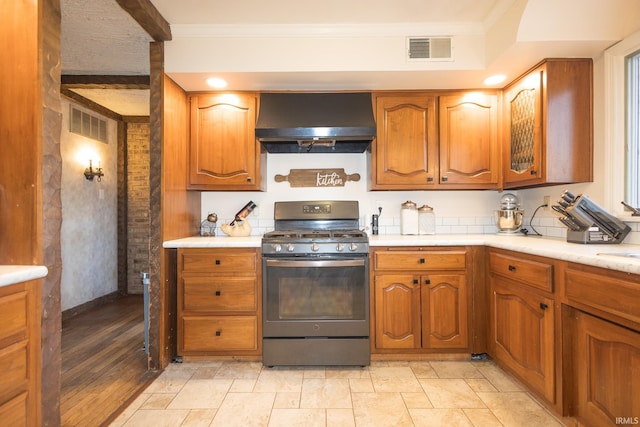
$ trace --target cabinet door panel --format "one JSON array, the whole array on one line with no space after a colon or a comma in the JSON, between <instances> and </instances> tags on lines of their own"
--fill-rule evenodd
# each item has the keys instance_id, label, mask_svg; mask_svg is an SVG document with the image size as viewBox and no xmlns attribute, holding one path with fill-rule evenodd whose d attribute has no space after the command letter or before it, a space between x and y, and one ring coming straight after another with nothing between
<instances>
[{"instance_id":1,"label":"cabinet door panel","mask_svg":"<svg viewBox=\"0 0 640 427\"><path fill-rule=\"evenodd\" d=\"M468 317L466 280L463 274L456 275L431 275L422 277L422 322L423 346L427 348L468 348Z\"/></svg>"},{"instance_id":2,"label":"cabinet door panel","mask_svg":"<svg viewBox=\"0 0 640 427\"><path fill-rule=\"evenodd\" d=\"M591 425L605 426L621 425L620 417L630 419L639 415L640 399L640 333L613 324L583 313L578 313L575 317L577 334L575 341L573 360L577 374L577 416Z\"/></svg>"},{"instance_id":3,"label":"cabinet door panel","mask_svg":"<svg viewBox=\"0 0 640 427\"><path fill-rule=\"evenodd\" d=\"M257 170L258 162L257 155L259 151L255 137L256 97L252 95L230 94L191 96L190 179L190 184L195 186L200 185L221 186L221 189L259 189Z\"/></svg>"},{"instance_id":4,"label":"cabinet door panel","mask_svg":"<svg viewBox=\"0 0 640 427\"><path fill-rule=\"evenodd\" d=\"M435 96L415 96L379 96L376 100L377 121L378 125L377 136L373 146L375 164L372 187L386 188L427 188L432 187L436 182L436 153L437 147L435 113Z\"/></svg>"},{"instance_id":5,"label":"cabinet door panel","mask_svg":"<svg viewBox=\"0 0 640 427\"><path fill-rule=\"evenodd\" d=\"M554 300L529 292L522 288L498 277L492 276L491 324L493 329L491 339L495 347L495 357L504 363L528 384L541 393L551 402L555 402L554 345Z\"/></svg>"},{"instance_id":6,"label":"cabinet door panel","mask_svg":"<svg viewBox=\"0 0 640 427\"><path fill-rule=\"evenodd\" d=\"M483 185L487 188L495 187L498 183L499 172L498 129L498 111L497 96L476 92L460 95L441 96L439 100L440 124L439 142L440 156L440 184L474 184Z\"/></svg>"},{"instance_id":7,"label":"cabinet door panel","mask_svg":"<svg viewBox=\"0 0 640 427\"><path fill-rule=\"evenodd\" d=\"M507 119L505 122L507 142L504 157L504 179L505 183L531 184L539 181L543 178L542 163L542 83L544 76L544 69L536 69L505 92L506 114Z\"/></svg>"},{"instance_id":8,"label":"cabinet door panel","mask_svg":"<svg viewBox=\"0 0 640 427\"><path fill-rule=\"evenodd\" d=\"M376 348L421 348L420 323L420 284L418 278L412 275L377 275L375 279L375 342Z\"/></svg>"}]
</instances>

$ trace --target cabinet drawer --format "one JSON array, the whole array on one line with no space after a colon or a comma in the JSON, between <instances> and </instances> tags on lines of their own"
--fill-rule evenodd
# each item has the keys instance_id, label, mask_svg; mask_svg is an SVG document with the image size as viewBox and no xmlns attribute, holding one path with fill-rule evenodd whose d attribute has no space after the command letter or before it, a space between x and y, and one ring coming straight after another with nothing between
<instances>
[{"instance_id":1,"label":"cabinet drawer","mask_svg":"<svg viewBox=\"0 0 640 427\"><path fill-rule=\"evenodd\" d=\"M27 338L28 291L19 291L8 295L0 296L0 348L7 346Z\"/></svg>"},{"instance_id":2,"label":"cabinet drawer","mask_svg":"<svg viewBox=\"0 0 640 427\"><path fill-rule=\"evenodd\" d=\"M567 268L565 272L565 290L567 298L571 301L582 303L640 324L640 283L607 276L595 272L583 271Z\"/></svg>"},{"instance_id":3,"label":"cabinet drawer","mask_svg":"<svg viewBox=\"0 0 640 427\"><path fill-rule=\"evenodd\" d=\"M25 392L18 395L12 399L0 405L0 420L2 420L2 425L11 426L19 426L34 425L40 421L33 420L34 417L30 411L33 408L29 401L29 392Z\"/></svg>"},{"instance_id":4,"label":"cabinet drawer","mask_svg":"<svg viewBox=\"0 0 640 427\"><path fill-rule=\"evenodd\" d=\"M547 263L531 260L527 260L493 252L490 252L490 272L525 284L548 292L553 292L553 265Z\"/></svg>"},{"instance_id":5,"label":"cabinet drawer","mask_svg":"<svg viewBox=\"0 0 640 427\"><path fill-rule=\"evenodd\" d=\"M440 270L463 269L466 267L466 251L462 250L458 251L404 251L374 252L374 269L378 271L389 270Z\"/></svg>"},{"instance_id":6,"label":"cabinet drawer","mask_svg":"<svg viewBox=\"0 0 640 427\"><path fill-rule=\"evenodd\" d=\"M195 277L183 277L182 282L182 310L190 312L207 312L216 311L220 312L243 311L254 311L257 309L256 288L256 277L198 276Z\"/></svg>"},{"instance_id":7,"label":"cabinet drawer","mask_svg":"<svg viewBox=\"0 0 640 427\"><path fill-rule=\"evenodd\" d=\"M0 350L0 383L3 384L2 389L0 389L0 401L5 401L18 391L22 391L26 389L29 381L28 366L28 349L27 342L24 341Z\"/></svg>"},{"instance_id":8,"label":"cabinet drawer","mask_svg":"<svg viewBox=\"0 0 640 427\"><path fill-rule=\"evenodd\" d=\"M257 266L257 255L255 251L226 249L224 250L206 249L179 250L179 267L182 272L208 272L212 273L223 272L235 272L243 274L249 273L255 274Z\"/></svg>"},{"instance_id":9,"label":"cabinet drawer","mask_svg":"<svg viewBox=\"0 0 640 427\"><path fill-rule=\"evenodd\" d=\"M182 321L182 351L187 352L209 352L220 351L257 350L257 317L253 316L207 316L197 317L185 316Z\"/></svg>"}]
</instances>

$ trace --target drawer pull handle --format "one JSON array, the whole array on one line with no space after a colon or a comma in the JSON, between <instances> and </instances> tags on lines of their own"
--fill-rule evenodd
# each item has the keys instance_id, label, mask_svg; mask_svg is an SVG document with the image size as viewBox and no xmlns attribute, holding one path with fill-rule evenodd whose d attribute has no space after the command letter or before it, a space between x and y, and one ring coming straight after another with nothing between
<instances>
[{"instance_id":1,"label":"drawer pull handle","mask_svg":"<svg viewBox=\"0 0 640 427\"><path fill-rule=\"evenodd\" d=\"M509 265L508 267L509 271L513 271L512 272L516 270L516 267L513 265Z\"/></svg>"},{"instance_id":2,"label":"drawer pull handle","mask_svg":"<svg viewBox=\"0 0 640 427\"><path fill-rule=\"evenodd\" d=\"M215 260L215 265L220 265L221 263L222 262L218 259Z\"/></svg>"},{"instance_id":3,"label":"drawer pull handle","mask_svg":"<svg viewBox=\"0 0 640 427\"><path fill-rule=\"evenodd\" d=\"M221 291L217 290L216 292L215 290L215 296L221 296Z\"/></svg>"},{"instance_id":4,"label":"drawer pull handle","mask_svg":"<svg viewBox=\"0 0 640 427\"><path fill-rule=\"evenodd\" d=\"M422 259L419 259L419 263L421 264L425 264L425 262L426 262L424 258L420 258Z\"/></svg>"},{"instance_id":5,"label":"drawer pull handle","mask_svg":"<svg viewBox=\"0 0 640 427\"><path fill-rule=\"evenodd\" d=\"M220 335L221 337L221 331L219 330L215 332L215 336L219 337Z\"/></svg>"},{"instance_id":6,"label":"drawer pull handle","mask_svg":"<svg viewBox=\"0 0 640 427\"><path fill-rule=\"evenodd\" d=\"M542 310L546 310L548 307L548 305L544 303L540 303L540 307Z\"/></svg>"},{"instance_id":7,"label":"drawer pull handle","mask_svg":"<svg viewBox=\"0 0 640 427\"><path fill-rule=\"evenodd\" d=\"M413 284L418 284L418 279L413 279Z\"/></svg>"},{"instance_id":8,"label":"drawer pull handle","mask_svg":"<svg viewBox=\"0 0 640 427\"><path fill-rule=\"evenodd\" d=\"M431 279L426 279L425 282L425 284L429 285L431 283L430 280Z\"/></svg>"}]
</instances>

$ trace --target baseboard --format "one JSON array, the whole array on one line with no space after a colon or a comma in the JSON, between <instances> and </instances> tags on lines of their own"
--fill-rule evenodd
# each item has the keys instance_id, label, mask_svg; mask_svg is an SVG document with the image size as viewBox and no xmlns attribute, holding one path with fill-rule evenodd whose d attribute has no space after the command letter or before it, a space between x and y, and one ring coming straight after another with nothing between
<instances>
[{"instance_id":1,"label":"baseboard","mask_svg":"<svg viewBox=\"0 0 640 427\"><path fill-rule=\"evenodd\" d=\"M122 296L118 290L109 294L99 297L95 299L79 305L66 310L62 312L62 323L66 320L93 309L97 307L113 301L117 299Z\"/></svg>"}]
</instances>

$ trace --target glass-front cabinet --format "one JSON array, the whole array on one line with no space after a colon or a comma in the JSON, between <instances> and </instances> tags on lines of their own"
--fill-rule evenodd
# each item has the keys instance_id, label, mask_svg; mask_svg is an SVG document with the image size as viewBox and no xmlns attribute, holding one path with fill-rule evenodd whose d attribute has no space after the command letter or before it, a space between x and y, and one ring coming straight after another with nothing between
<instances>
[{"instance_id":1,"label":"glass-front cabinet","mask_svg":"<svg viewBox=\"0 0 640 427\"><path fill-rule=\"evenodd\" d=\"M509 140L508 141L508 149L506 162L505 181L509 183L537 180L541 177L541 161L542 153L541 132L542 112L541 107L543 70L538 69L531 72L526 78L522 79L505 93L505 100Z\"/></svg>"},{"instance_id":2,"label":"glass-front cabinet","mask_svg":"<svg viewBox=\"0 0 640 427\"><path fill-rule=\"evenodd\" d=\"M546 59L504 89L504 119L503 177L505 189L593 181L593 119L592 59Z\"/></svg>"}]
</instances>

